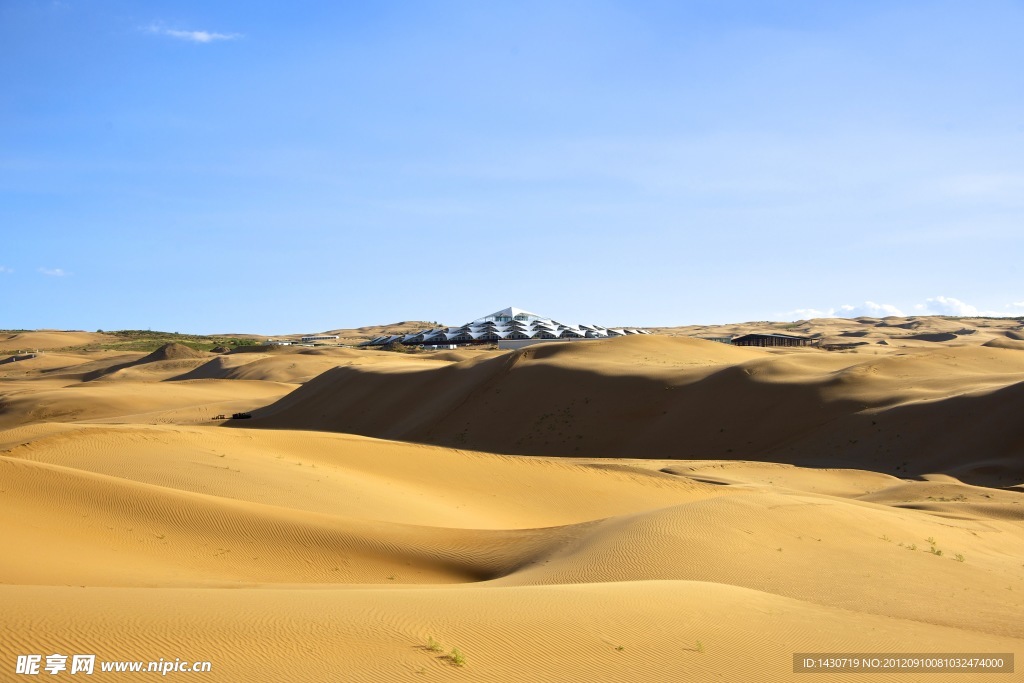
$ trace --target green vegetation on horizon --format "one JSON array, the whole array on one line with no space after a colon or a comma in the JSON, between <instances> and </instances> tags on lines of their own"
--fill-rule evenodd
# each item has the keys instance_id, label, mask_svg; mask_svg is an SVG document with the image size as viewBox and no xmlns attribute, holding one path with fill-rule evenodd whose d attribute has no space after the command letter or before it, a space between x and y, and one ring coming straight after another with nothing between
<instances>
[{"instance_id":1,"label":"green vegetation on horizon","mask_svg":"<svg viewBox=\"0 0 1024 683\"><path fill-rule=\"evenodd\" d=\"M260 344L260 340L249 338L239 338L144 330L121 330L111 331L97 330L97 332L116 337L118 341L85 345L79 348L90 350L97 349L131 351L154 351L164 345L173 342L201 351L209 351L218 347L233 348Z\"/></svg>"},{"instance_id":2,"label":"green vegetation on horizon","mask_svg":"<svg viewBox=\"0 0 1024 683\"><path fill-rule=\"evenodd\" d=\"M196 350L207 351L220 347L231 349L258 345L262 343L258 338L217 336L146 330L100 330L95 331L114 339L92 343L49 349L50 352L94 351L101 350L152 352L169 343L178 343ZM30 332L27 330L0 330L0 334Z\"/></svg>"}]
</instances>

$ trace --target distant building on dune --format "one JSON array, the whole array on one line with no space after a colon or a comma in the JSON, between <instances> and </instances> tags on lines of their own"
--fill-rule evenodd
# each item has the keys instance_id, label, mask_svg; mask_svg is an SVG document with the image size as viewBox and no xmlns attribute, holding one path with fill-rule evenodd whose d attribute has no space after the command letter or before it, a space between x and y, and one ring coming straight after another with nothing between
<instances>
[{"instance_id":1,"label":"distant building on dune","mask_svg":"<svg viewBox=\"0 0 1024 683\"><path fill-rule=\"evenodd\" d=\"M754 333L736 337L731 340L731 344L737 346L778 347L794 347L807 346L813 343L813 338L799 336L780 334L762 334Z\"/></svg>"},{"instance_id":2,"label":"distant building on dune","mask_svg":"<svg viewBox=\"0 0 1024 683\"><path fill-rule=\"evenodd\" d=\"M360 346L384 346L393 344L435 346L466 345L488 343L497 343L500 348L513 348L546 341L570 341L607 338L651 333L647 330L635 328L608 328L598 325L566 324L514 307L509 307L458 327L440 327L402 335L383 335L365 342Z\"/></svg>"},{"instance_id":3,"label":"distant building on dune","mask_svg":"<svg viewBox=\"0 0 1024 683\"><path fill-rule=\"evenodd\" d=\"M336 341L339 339L339 335L309 335L301 337L302 343L308 343L323 342Z\"/></svg>"}]
</instances>

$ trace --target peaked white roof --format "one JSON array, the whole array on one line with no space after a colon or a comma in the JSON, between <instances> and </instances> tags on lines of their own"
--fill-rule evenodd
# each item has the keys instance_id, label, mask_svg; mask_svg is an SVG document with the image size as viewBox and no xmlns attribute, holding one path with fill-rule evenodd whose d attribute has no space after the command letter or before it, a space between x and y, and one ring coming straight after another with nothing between
<instances>
[{"instance_id":1,"label":"peaked white roof","mask_svg":"<svg viewBox=\"0 0 1024 683\"><path fill-rule=\"evenodd\" d=\"M442 327L399 335L385 335L363 343L364 346L377 346L397 342L412 344L441 341L476 341L495 338L502 339L602 338L638 334L649 334L646 330L628 328L611 329L596 325L565 324L516 307L509 307L458 327Z\"/></svg>"},{"instance_id":2,"label":"peaked white roof","mask_svg":"<svg viewBox=\"0 0 1024 683\"><path fill-rule=\"evenodd\" d=\"M509 307L478 319L473 323L482 323L490 319L494 319L500 317L509 317L513 319L517 316L526 316L531 318L546 319L542 316L525 310L514 307Z\"/></svg>"}]
</instances>

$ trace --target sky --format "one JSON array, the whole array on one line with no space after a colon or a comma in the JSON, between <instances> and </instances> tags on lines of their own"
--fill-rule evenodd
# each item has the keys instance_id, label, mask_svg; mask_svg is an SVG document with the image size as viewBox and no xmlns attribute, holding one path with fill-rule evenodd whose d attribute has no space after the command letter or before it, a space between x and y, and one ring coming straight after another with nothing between
<instances>
[{"instance_id":1,"label":"sky","mask_svg":"<svg viewBox=\"0 0 1024 683\"><path fill-rule=\"evenodd\" d=\"M1024 315L1024 3L1018 0L904 1L737 0L260 2L256 1L0 0L0 329L146 329L202 333L295 333L413 320L460 324L512 305L568 322L654 326L865 315Z\"/></svg>"}]
</instances>

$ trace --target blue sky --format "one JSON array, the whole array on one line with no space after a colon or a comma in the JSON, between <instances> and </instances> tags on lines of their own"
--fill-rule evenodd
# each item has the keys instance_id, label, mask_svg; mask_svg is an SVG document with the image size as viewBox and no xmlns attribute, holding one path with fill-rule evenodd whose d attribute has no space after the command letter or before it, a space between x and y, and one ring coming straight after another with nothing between
<instances>
[{"instance_id":1,"label":"blue sky","mask_svg":"<svg viewBox=\"0 0 1024 683\"><path fill-rule=\"evenodd\" d=\"M461 323L510 304L569 321L617 325L670 325L873 313L1024 314L1024 3L993 0L962 2L709 0L661 2L172 2L0 0L0 328L151 329L200 332L302 332L416 319Z\"/></svg>"}]
</instances>

